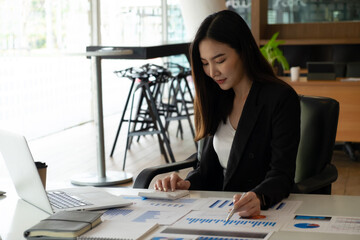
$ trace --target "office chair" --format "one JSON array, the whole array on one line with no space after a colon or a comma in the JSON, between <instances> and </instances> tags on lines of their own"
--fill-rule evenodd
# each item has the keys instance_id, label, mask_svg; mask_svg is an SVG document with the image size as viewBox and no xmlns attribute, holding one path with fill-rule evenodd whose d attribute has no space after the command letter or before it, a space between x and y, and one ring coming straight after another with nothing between
<instances>
[{"instance_id":1,"label":"office chair","mask_svg":"<svg viewBox=\"0 0 360 240\"><path fill-rule=\"evenodd\" d=\"M298 152L296 162L295 184L292 193L302 193L331 194L331 185L337 178L337 169L331 162L332 155L334 146L337 128L339 109L339 103L334 99L323 97L306 96L300 95L301 117L301 134ZM195 168L201 156L202 144L199 140L198 153L194 154L184 161L152 167L145 169L139 174L135 180L133 188L148 188L152 180L156 175L160 174L192 167Z\"/></svg>"},{"instance_id":2,"label":"office chair","mask_svg":"<svg viewBox=\"0 0 360 240\"><path fill-rule=\"evenodd\" d=\"M337 169L331 162L336 135L339 111L339 103L335 100L330 98L306 96L300 95L301 119L301 127L300 139L296 163L295 183L293 191L295 193L306 193L331 194L331 183L337 179Z\"/></svg>"}]
</instances>

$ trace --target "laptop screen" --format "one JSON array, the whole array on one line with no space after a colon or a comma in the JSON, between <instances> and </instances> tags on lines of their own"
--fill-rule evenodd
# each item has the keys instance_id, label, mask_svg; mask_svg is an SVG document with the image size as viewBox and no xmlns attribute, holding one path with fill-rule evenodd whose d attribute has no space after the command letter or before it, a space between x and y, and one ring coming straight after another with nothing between
<instances>
[{"instance_id":1,"label":"laptop screen","mask_svg":"<svg viewBox=\"0 0 360 240\"><path fill-rule=\"evenodd\" d=\"M22 199L39 208L49 213L54 213L49 202L47 195L43 186L32 156L26 140L23 136L2 130L0 130L0 153L1 153L11 178L18 194Z\"/></svg>"}]
</instances>

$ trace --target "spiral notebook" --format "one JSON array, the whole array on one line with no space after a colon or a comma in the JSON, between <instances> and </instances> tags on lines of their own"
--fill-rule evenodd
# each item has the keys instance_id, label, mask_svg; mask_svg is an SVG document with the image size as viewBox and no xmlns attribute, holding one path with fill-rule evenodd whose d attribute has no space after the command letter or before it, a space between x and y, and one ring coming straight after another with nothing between
<instances>
[{"instance_id":1,"label":"spiral notebook","mask_svg":"<svg viewBox=\"0 0 360 240\"><path fill-rule=\"evenodd\" d=\"M77 240L135 240L140 238L144 236L149 233L156 228L157 228L158 224L154 223L148 223L128 222L112 220L105 220L99 225L95 228L78 237Z\"/></svg>"}]
</instances>

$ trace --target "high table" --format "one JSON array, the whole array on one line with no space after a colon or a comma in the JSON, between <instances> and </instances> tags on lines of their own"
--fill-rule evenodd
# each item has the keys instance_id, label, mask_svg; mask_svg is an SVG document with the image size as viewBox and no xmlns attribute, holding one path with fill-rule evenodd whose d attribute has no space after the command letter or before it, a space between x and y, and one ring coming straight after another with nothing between
<instances>
[{"instance_id":1,"label":"high table","mask_svg":"<svg viewBox=\"0 0 360 240\"><path fill-rule=\"evenodd\" d=\"M147 46L88 46L86 49L86 55L91 59L93 75L92 79L93 81L93 89L94 111L95 115L94 118L97 131L97 173L90 173L74 177L71 181L74 185L104 186L115 185L127 182L132 180L132 175L125 172L106 172L105 159L104 137L103 114L102 91L102 74L101 59L148 59L167 56L185 54L189 60L188 48L190 43L177 43L173 44L167 43L165 44Z\"/></svg>"},{"instance_id":2,"label":"high table","mask_svg":"<svg viewBox=\"0 0 360 240\"><path fill-rule=\"evenodd\" d=\"M0 222L0 235L3 240L19 240L24 239L23 234L24 230L29 228L48 216L48 214L18 198L16 193L10 184L2 185L0 182L0 188L8 192L6 196L0 196L0 211L1 215ZM291 194L287 200L302 201L301 206L297 209L296 214L322 216L337 216L360 217L360 207L359 209L360 196L325 195L317 195ZM298 232L290 232L280 230L271 235L270 240L299 240L307 239L330 240L358 240L360 235L341 234ZM195 198L215 197L219 198L223 197L230 198L235 194L232 192L190 191L190 197ZM124 194L125 195L135 195L142 189L122 188L103 188L107 191L116 195Z\"/></svg>"}]
</instances>

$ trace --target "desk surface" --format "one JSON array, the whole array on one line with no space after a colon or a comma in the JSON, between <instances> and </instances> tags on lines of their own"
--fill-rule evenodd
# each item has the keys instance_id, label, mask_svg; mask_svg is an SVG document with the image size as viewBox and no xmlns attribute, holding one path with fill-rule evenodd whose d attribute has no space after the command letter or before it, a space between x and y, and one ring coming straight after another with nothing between
<instances>
[{"instance_id":1,"label":"desk surface","mask_svg":"<svg viewBox=\"0 0 360 240\"><path fill-rule=\"evenodd\" d=\"M0 225L0 235L3 240L17 240L24 239L22 234L25 230L48 216L48 214L18 198L14 189L7 184L0 183L0 187L7 192L7 196L0 196L0 210L1 214ZM358 205L360 201L360 196L322 195L313 195L293 194L289 196L289 200L302 201L302 204L296 212L297 214L341 216L360 217L360 209ZM350 239L352 240L359 239L359 235L319 233L312 233L290 232L280 231L274 233L270 239L318 239L330 240L341 239L346 240ZM217 197L222 197L231 198L234 193L226 192L191 191L190 197L194 198ZM123 188L104 188L109 192L118 195L122 194L129 195L136 195L139 189Z\"/></svg>"}]
</instances>

